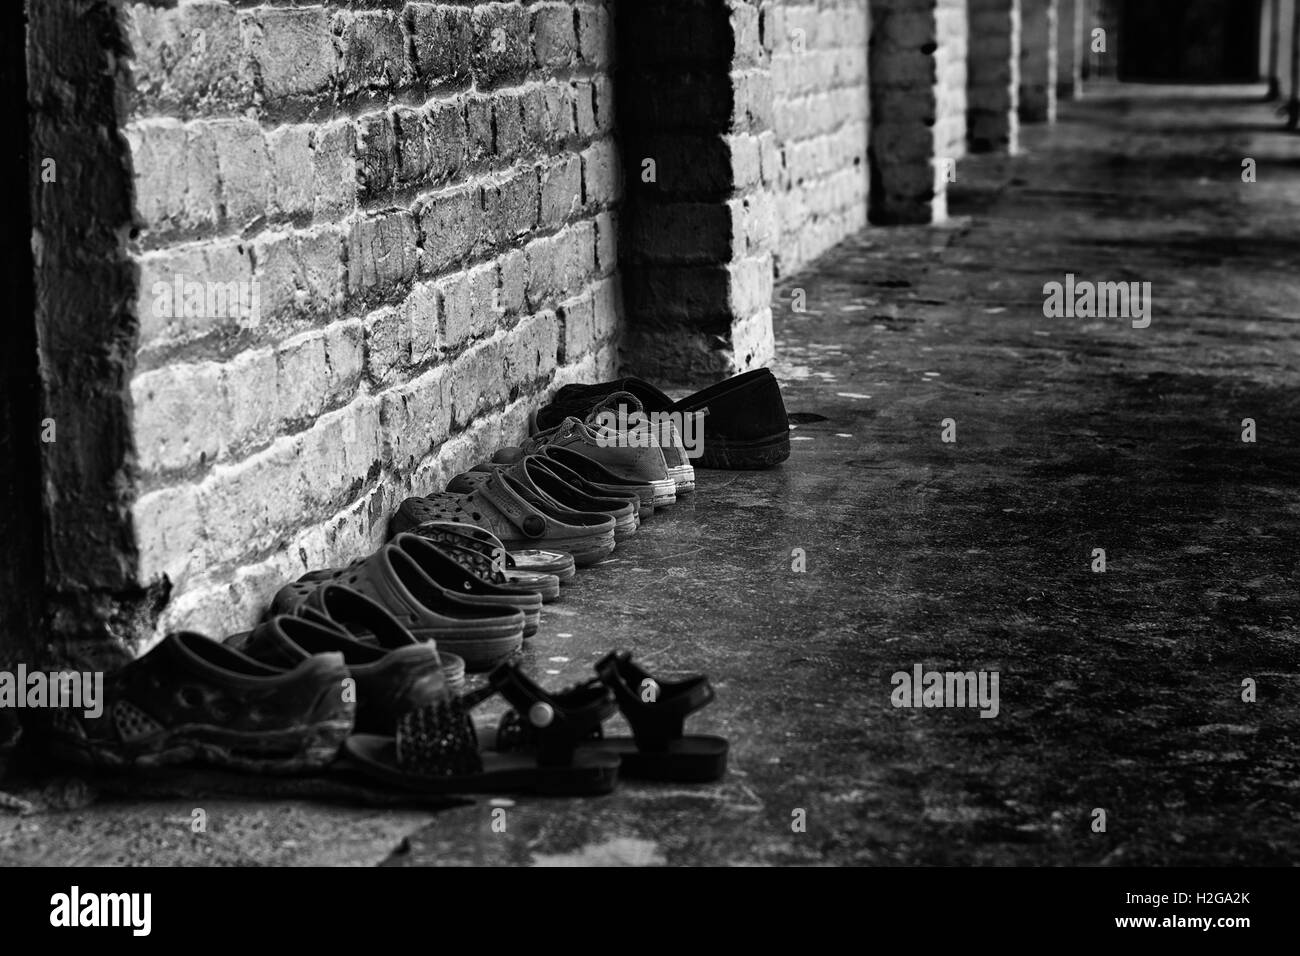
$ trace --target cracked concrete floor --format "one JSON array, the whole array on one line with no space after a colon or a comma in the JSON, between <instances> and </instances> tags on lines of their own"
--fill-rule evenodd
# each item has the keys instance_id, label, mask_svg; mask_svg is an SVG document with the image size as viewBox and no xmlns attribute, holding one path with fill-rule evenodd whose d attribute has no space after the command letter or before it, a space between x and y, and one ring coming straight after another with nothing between
<instances>
[{"instance_id":1,"label":"cracked concrete floor","mask_svg":"<svg viewBox=\"0 0 1300 956\"><path fill-rule=\"evenodd\" d=\"M629 647L653 670L710 673L719 698L690 725L732 739L732 771L721 784L700 787L627 785L601 799L486 801L437 813L325 810L304 804L231 804L215 860L233 862L387 861L390 865L523 864L1292 864L1300 842L1300 689L1297 574L1300 464L1300 137L1284 134L1252 89L1112 88L1064 107L1056 128L1026 128L1024 156L963 159L945 228L870 229L781 285L776 300L779 373L796 423L791 460L770 473L701 472L698 494L652 522L551 606L527 657L532 672L556 686L580 680L609 647ZM118 860L168 862L204 843L187 832L149 850L163 819L188 818L188 806L126 804L34 818L45 834L0 841L0 853L39 846L56 862L71 833ZM1118 320L1043 318L1043 285L1071 273L1093 281L1151 281L1154 317L1146 330ZM971 710L894 708L890 675L914 668L999 672L1000 713L990 720ZM304 819L320 821L315 839L296 844ZM1242 159L1256 160L1257 182L1242 183ZM1256 421L1257 442L1241 441L1244 418ZM794 289L806 292L807 312L791 312ZM942 442L942 420L954 420L957 442ZM1106 551L1106 572L1092 571L1097 548ZM1256 683L1256 701L1242 701L1245 679ZM806 572L793 571L795 548L806 554Z\"/></svg>"}]
</instances>

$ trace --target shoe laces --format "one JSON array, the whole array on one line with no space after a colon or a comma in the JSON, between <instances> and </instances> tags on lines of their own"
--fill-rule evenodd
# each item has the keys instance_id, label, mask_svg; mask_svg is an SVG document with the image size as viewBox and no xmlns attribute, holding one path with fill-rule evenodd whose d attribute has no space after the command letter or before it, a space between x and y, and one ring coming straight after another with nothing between
<instances>
[{"instance_id":1,"label":"shoe laces","mask_svg":"<svg viewBox=\"0 0 1300 956\"><path fill-rule=\"evenodd\" d=\"M524 440L521 446L524 456L539 453L545 446L567 438L583 428L583 423L579 418L570 417L565 419L558 425L552 427Z\"/></svg>"}]
</instances>

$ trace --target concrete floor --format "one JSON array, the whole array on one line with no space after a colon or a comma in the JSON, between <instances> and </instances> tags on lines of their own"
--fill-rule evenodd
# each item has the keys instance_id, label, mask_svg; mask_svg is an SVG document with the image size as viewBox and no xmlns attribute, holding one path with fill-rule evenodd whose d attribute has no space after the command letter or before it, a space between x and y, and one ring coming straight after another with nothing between
<instances>
[{"instance_id":1,"label":"concrete floor","mask_svg":"<svg viewBox=\"0 0 1300 956\"><path fill-rule=\"evenodd\" d=\"M628 647L652 670L708 672L719 697L691 726L732 739L732 772L715 787L625 786L594 800L487 801L444 811L349 811L299 804L224 803L207 835L188 834L189 803L97 805L0 823L0 857L68 862L75 847L98 842L97 858L127 862L375 862L415 866L470 864L1292 864L1300 847L1300 595L1296 587L1300 532L1300 137L1286 135L1250 91L1116 88L1064 107L1055 129L1027 128L1025 156L962 160L947 228L869 230L778 290L779 372L796 425L791 460L770 473L701 472L697 496L653 521L549 608L528 656L532 670L557 687L582 679L607 648ZM1152 282L1155 313L1146 330L1120 320L1044 319L1042 286L1070 272L1085 280ZM1001 712L990 720L971 710L893 708L891 674L914 669L998 671ZM1255 419L1259 441L1242 443L1242 419ZM1241 183L1244 158L1257 161L1257 183ZM942 420L956 420L956 443L941 441ZM806 292L807 312L791 313L794 289ZM1106 550L1106 573L1091 571L1095 548ZM1242 701L1244 679L1256 681L1256 702ZM795 548L806 553L806 572L792 571Z\"/></svg>"}]
</instances>

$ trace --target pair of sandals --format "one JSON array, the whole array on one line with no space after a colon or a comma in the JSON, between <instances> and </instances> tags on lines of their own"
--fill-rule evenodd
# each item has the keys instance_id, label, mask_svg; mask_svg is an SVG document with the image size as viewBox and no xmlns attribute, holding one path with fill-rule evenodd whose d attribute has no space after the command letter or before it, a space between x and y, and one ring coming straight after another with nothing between
<instances>
[{"instance_id":1,"label":"pair of sandals","mask_svg":"<svg viewBox=\"0 0 1300 956\"><path fill-rule=\"evenodd\" d=\"M550 694L509 663L492 671L486 688L408 713L398 720L395 736L353 734L343 745L344 760L356 771L387 784L427 793L474 793L519 792L558 795L597 795L611 792L620 776L632 779L681 782L712 782L725 775L729 743L722 737L684 734L685 718L714 700L714 690L705 675L677 681L658 680L632 661L627 653L610 653L596 664L596 678L559 693ZM495 750L481 750L470 712L473 707L497 693L513 707L500 719ZM632 737L604 737L603 722L620 711L634 732Z\"/></svg>"}]
</instances>

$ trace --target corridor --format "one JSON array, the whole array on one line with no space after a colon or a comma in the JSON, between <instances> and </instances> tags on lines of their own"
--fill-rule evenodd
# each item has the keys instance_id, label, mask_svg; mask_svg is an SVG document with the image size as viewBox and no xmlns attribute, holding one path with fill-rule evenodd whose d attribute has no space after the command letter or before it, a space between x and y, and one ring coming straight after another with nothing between
<instances>
[{"instance_id":1,"label":"corridor","mask_svg":"<svg viewBox=\"0 0 1300 956\"><path fill-rule=\"evenodd\" d=\"M1056 127L1027 129L1024 155L963 160L946 228L869 230L782 285L776 299L779 374L795 425L792 459L776 472L702 472L696 501L654 521L554 608L566 623L535 641L533 667L560 685L581 679L607 646L628 646L654 665L711 674L719 695L698 726L733 740L732 771L720 786L684 790L626 785L608 799L513 805L506 834L492 831L490 804L445 812L391 860L411 865L526 862L1133 865L1290 864L1300 848L1298 620L1300 420L1300 140L1281 132L1253 88L1113 87L1064 106ZM1043 286L1072 273L1081 280L1152 283L1150 327L1120 319L1044 318ZM894 708L891 674L926 670L999 672L1000 712L986 720L975 710ZM1255 160L1256 182L1242 182L1243 159ZM1245 418L1255 420L1256 442L1242 442ZM954 420L956 442L943 442L943 420ZM1105 572L1094 572L1094 549L1105 550ZM1245 679L1255 682L1255 702L1242 701ZM802 546L807 571L791 570ZM807 312L791 311L799 289Z\"/></svg>"},{"instance_id":2,"label":"corridor","mask_svg":"<svg viewBox=\"0 0 1300 956\"><path fill-rule=\"evenodd\" d=\"M1096 86L1083 101L1063 103L1056 126L1026 128L1024 153L963 160L945 226L869 229L780 284L775 301L778 373L794 423L792 458L771 472L700 472L697 495L655 519L567 590L526 655L525 667L553 687L584 679L608 647L631 648L651 671L709 673L718 697L688 728L731 738L731 770L721 784L691 788L623 783L613 796L583 800L485 800L432 814L204 797L209 832L188 833L194 797L157 804L142 781L127 804L102 802L43 818L0 818L0 842L12 862L290 863L386 861L391 865L522 864L1291 864L1300 848L1300 672L1297 668L1300 417L1300 139L1282 131L1254 88ZM1150 325L1136 328L1128 318L1044 317L1045 284L1076 281L1150 283ZM897 708L893 675L916 670L997 675L996 708Z\"/></svg>"}]
</instances>

